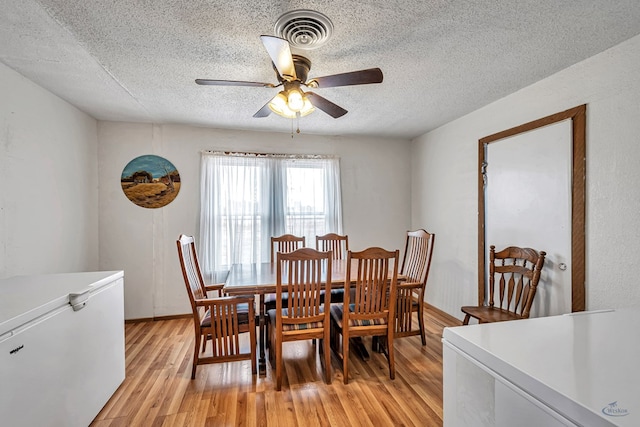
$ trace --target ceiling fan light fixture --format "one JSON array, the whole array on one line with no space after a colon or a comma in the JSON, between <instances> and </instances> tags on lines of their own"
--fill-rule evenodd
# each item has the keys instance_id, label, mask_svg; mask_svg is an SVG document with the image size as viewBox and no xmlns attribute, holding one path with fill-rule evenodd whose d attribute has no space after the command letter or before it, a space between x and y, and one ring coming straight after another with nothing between
<instances>
[{"instance_id":1,"label":"ceiling fan light fixture","mask_svg":"<svg viewBox=\"0 0 640 427\"><path fill-rule=\"evenodd\" d=\"M292 119L298 117L303 117L312 113L315 109L306 95L298 90L294 89L287 92L283 91L279 92L268 104L271 111L283 117ZM293 96L296 100L294 106L290 102L290 96L293 91L298 94ZM299 95L299 99L295 97Z\"/></svg>"},{"instance_id":2,"label":"ceiling fan light fixture","mask_svg":"<svg viewBox=\"0 0 640 427\"><path fill-rule=\"evenodd\" d=\"M287 97L284 91L280 91L270 102L269 105L270 110L275 113L283 117L288 118L296 118L296 113L290 109L287 103Z\"/></svg>"}]
</instances>

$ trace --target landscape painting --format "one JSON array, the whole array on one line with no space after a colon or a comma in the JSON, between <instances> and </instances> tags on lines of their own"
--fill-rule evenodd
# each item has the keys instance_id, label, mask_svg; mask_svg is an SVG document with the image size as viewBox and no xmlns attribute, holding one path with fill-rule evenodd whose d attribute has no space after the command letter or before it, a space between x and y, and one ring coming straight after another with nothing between
<instances>
[{"instance_id":1,"label":"landscape painting","mask_svg":"<svg viewBox=\"0 0 640 427\"><path fill-rule=\"evenodd\" d=\"M146 208L159 208L165 206L173 201L178 195L180 188L180 176L177 170L173 164L165 158L154 155L144 155L135 158L128 163L122 171L121 180L121 185L124 193L130 201L139 206Z\"/></svg>"}]
</instances>

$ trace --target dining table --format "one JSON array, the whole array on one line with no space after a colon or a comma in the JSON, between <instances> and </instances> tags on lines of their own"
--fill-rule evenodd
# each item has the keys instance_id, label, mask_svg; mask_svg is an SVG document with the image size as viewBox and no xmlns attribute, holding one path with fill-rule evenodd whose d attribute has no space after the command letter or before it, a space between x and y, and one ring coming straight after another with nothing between
<instances>
[{"instance_id":1,"label":"dining table","mask_svg":"<svg viewBox=\"0 0 640 427\"><path fill-rule=\"evenodd\" d=\"M233 264L230 268L223 289L224 293L230 295L257 295L259 299L259 303L257 308L258 314L258 324L259 358L258 362L259 374L262 376L266 375L266 359L265 355L266 335L266 314L264 311L265 294L276 293L276 286L277 264L269 262L259 263ZM332 260L331 277L330 288L343 288L346 278L347 264L347 260ZM357 266L354 261L351 266ZM323 276L326 278L326 272Z\"/></svg>"},{"instance_id":2,"label":"dining table","mask_svg":"<svg viewBox=\"0 0 640 427\"><path fill-rule=\"evenodd\" d=\"M265 295L275 293L276 287L277 264L269 262L259 263L233 264L230 268L223 289L224 293L230 295L254 295L259 297L259 303L257 308L258 316L258 338L259 352L258 369L261 376L266 375L266 359L265 355L266 335L266 314L264 310ZM346 259L332 260L331 271L331 282L329 288L335 289L344 287L348 266L352 271L350 277L356 277L357 260L353 260L349 267ZM356 352L365 359L370 356L360 341L356 346ZM398 280L402 280L402 276L398 276ZM326 278L326 274L322 275Z\"/></svg>"}]
</instances>

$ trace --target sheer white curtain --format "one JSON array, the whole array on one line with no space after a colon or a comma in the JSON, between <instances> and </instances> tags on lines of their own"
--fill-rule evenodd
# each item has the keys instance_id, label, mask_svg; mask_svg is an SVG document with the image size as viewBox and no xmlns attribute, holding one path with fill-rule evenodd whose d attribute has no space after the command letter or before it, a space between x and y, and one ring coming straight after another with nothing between
<instances>
[{"instance_id":1,"label":"sheer white curtain","mask_svg":"<svg viewBox=\"0 0 640 427\"><path fill-rule=\"evenodd\" d=\"M315 235L331 232L342 233L342 218L339 159L319 156L268 155L240 153L227 153L204 151L201 160L201 199L199 255L202 272L212 282L214 273L236 263L268 262L270 258L270 237L288 233L306 237L308 246L314 247Z\"/></svg>"}]
</instances>

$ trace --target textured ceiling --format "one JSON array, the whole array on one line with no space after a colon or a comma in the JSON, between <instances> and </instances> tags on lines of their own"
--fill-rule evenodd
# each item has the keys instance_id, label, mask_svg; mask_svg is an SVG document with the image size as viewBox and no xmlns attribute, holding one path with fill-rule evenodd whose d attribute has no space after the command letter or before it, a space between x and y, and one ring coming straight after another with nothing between
<instances>
[{"instance_id":1,"label":"textured ceiling","mask_svg":"<svg viewBox=\"0 0 640 427\"><path fill-rule=\"evenodd\" d=\"M276 88L199 86L193 82L198 78L277 82L269 58L259 38L261 34L274 35L274 23L283 12L299 9L312 9L326 14L333 23L333 34L326 44L311 51L294 51L312 60L310 78L380 66L385 76L381 84L318 89L314 91L350 111L338 120L318 111L299 120L302 133L333 135L374 135L390 137L413 138L487 104L640 33L640 0L534 0L490 1L468 0L297 1L99 0L0 0L0 61L99 120L187 124L219 128L283 132L291 132L291 121L272 114L264 119L251 116L278 92Z\"/></svg>"}]
</instances>

